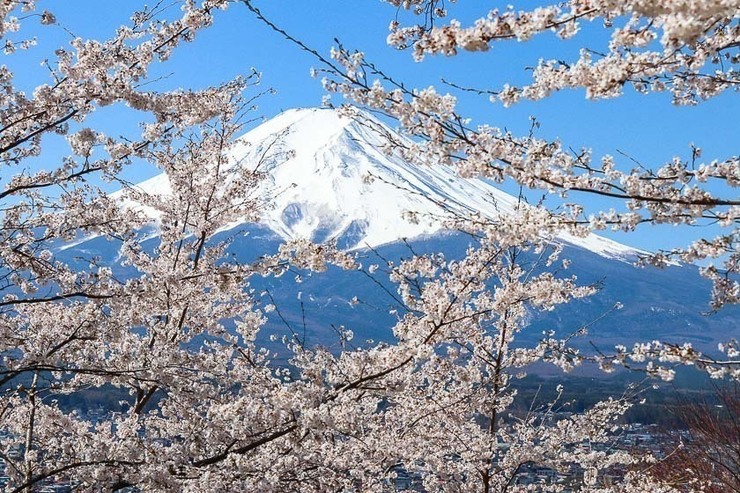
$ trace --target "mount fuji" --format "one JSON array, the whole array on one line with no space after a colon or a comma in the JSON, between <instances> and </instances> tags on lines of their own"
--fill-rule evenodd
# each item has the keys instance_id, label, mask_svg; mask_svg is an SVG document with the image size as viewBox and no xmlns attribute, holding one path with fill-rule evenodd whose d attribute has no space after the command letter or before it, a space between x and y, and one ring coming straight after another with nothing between
<instances>
[{"instance_id":1,"label":"mount fuji","mask_svg":"<svg viewBox=\"0 0 740 493\"><path fill-rule=\"evenodd\" d=\"M443 231L443 220L456 214L476 212L490 219L514 212L519 200L482 180L461 178L452 170L443 166L423 167L412 165L396 154L384 152L385 134L404 139L375 118L366 114L364 124L329 109L292 109L274 117L238 139L231 156L235 162L252 163L266 175L257 192L269 202L258 224L234 223L218 235L231 238L231 252L246 261L274 251L281 242L304 237L317 242L334 242L341 248L354 251L365 265L410 257L411 253L443 252L448 259L463 256L472 239L466 234ZM658 339L671 342L690 342L704 350L715 350L717 342L740 337L738 309L730 307L708 317L703 314L708 308L710 284L698 275L697 267L673 265L663 269L639 268L632 264L641 251L593 234L581 239L564 233L558 237L571 264L568 275L575 274L583 284L598 283L604 286L596 295L545 314L533 314L531 332L536 339L545 329L567 334L587 324L592 336L604 345ZM263 292L279 309L279 317L272 315L266 329L278 333L290 324L306 335L307 343L329 344L336 339L336 327L342 325L354 332L359 341L392 339L391 328L400 313L392 294L395 287L385 279L368 279L366 272L332 269L322 274L300 272L300 283L286 277L256 281L255 292ZM109 241L97 237L66 246L64 253L72 258L81 251L115 261ZM170 194L169 178L162 173L135 186L148 194ZM625 306L621 311L610 310L618 302Z\"/></svg>"},{"instance_id":2,"label":"mount fuji","mask_svg":"<svg viewBox=\"0 0 740 493\"><path fill-rule=\"evenodd\" d=\"M370 115L363 114L363 122L342 116L335 109L289 109L241 137L232 153L235 160L255 164L266 175L258 193L263 197L269 197L269 205L262 217L261 223L284 240L306 238L319 242L334 241L343 249L373 248L404 239L412 239L436 233L443 229L443 219L475 211L490 219L514 212L519 200L482 180L462 178L446 166L423 167L410 164L396 153L384 153L385 135L391 134L395 141L411 143ZM560 237L564 242L608 258L633 259L640 251L593 234L581 239L563 232ZM160 174L135 186L147 194L167 195L170 191L167 175Z\"/></svg>"}]
</instances>

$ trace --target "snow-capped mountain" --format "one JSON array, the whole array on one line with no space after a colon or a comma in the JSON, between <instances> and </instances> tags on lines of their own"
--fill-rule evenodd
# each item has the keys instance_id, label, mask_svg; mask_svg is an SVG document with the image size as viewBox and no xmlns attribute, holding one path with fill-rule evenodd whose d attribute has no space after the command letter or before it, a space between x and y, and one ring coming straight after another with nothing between
<instances>
[{"instance_id":1,"label":"snow-capped mountain","mask_svg":"<svg viewBox=\"0 0 740 493\"><path fill-rule=\"evenodd\" d=\"M269 197L270 206L262 216L263 224L284 239L308 238L318 242L333 240L341 247L349 249L378 246L405 238L415 238L441 231L444 219L456 214L478 212L489 218L513 212L518 200L482 180L461 178L451 169L443 166L423 167L410 164L397 154L383 152L388 133L396 140L404 141L402 137L370 115L363 114L364 123L341 115L334 109L289 109L242 136L232 152L234 160L257 167L267 175L259 190L263 197ZM593 234L585 238L579 238L563 233L560 238L565 242L609 258L632 258L637 250ZM141 183L137 187L148 193L168 194L170 188L164 173Z\"/></svg>"},{"instance_id":2,"label":"snow-capped mountain","mask_svg":"<svg viewBox=\"0 0 740 493\"><path fill-rule=\"evenodd\" d=\"M230 239L230 252L245 262L275 251L281 241L300 237L320 241L334 240L342 248L354 249L365 265L408 257L411 248L418 253L443 252L448 259L461 258L470 244L470 237L463 234L440 234L443 218L450 214L475 211L491 218L514 211L518 200L481 180L460 178L449 168L412 166L397 155L382 152L385 141L376 131L393 132L373 118L371 127L327 109L299 109L284 112L241 137L232 151L232 161L256 166L266 174L257 191L273 206L265 209L260 225L235 223L220 233ZM563 256L573 261L565 275L575 274L582 284L598 283L604 287L597 295L533 317L527 336L536 338L545 330L568 334L588 323L590 333L604 345L654 340L692 343L704 350L715 350L717 342L739 337L737 307L731 307L709 317L703 315L709 305L710 284L692 265L674 265L662 270L637 268L630 262L639 251L593 234L583 239L561 234L565 249ZM336 341L335 327L342 325L354 331L357 340L392 340L391 328L402 310L391 294L396 288L381 271L371 282L362 271L333 268L319 275L302 271L300 284L291 276L252 280L254 293L270 293L265 302L280 306L280 317L269 316L266 333L285 331L286 322L306 332L310 344L331 344ZM74 264L76 258L98 257L109 263L120 278L135 274L117 262L119 244L104 237L81 239L60 248L59 254ZM160 175L136 185L146 193L167 195L171 191L167 175ZM140 237L145 248L156 249L157 231L147 229ZM611 310L618 301L625 307L620 311ZM416 213L417 221L408 221L409 212ZM410 246L395 240L408 239Z\"/></svg>"}]
</instances>

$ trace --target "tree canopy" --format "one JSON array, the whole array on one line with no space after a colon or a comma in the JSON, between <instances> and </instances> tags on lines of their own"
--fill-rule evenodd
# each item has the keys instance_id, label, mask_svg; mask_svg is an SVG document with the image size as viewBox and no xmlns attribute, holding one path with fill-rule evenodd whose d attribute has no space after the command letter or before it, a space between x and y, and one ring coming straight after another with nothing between
<instances>
[{"instance_id":1,"label":"tree canopy","mask_svg":"<svg viewBox=\"0 0 740 493\"><path fill-rule=\"evenodd\" d=\"M75 38L44 63L50 75L29 93L14 79L11 62L0 67L0 448L9 492L35 491L52 481L80 491L392 491L408 484L431 491L519 491L670 492L675 486L650 472L659 457L614 447L621 416L642 397L631 388L580 413L564 412L561 385L552 399L535 401L525 414L512 414L516 382L532 365L544 363L567 371L590 359L605 368L636 366L656 378L672 379L675 364L696 365L716 377L739 378L737 342L727 339L721 359L703 355L690 346L655 341L588 356L571 346L571 337L546 334L533 346L517 344L532 311L544 311L593 294L597 287L580 285L577 278L548 270L561 253L552 240L562 230L581 236L608 226L630 231L647 223L719 223L724 234L645 259L653 263L718 258L723 265L703 267L713 282L713 308L738 302L740 202L735 192L740 181L738 156L702 163L699 150L662 166L626 168L613 157L570 151L557 143L484 125L473 127L456 110L455 97L432 88L414 90L388 76L358 53L339 46L327 56L315 51L327 92L346 96L352 104L393 117L411 138L390 140L386 149L419 166L451 165L462 175L516 183L569 197L576 192L612 197L624 207L586 217L578 203L556 210L522 202L515 212L490 221L474 213L458 217L450 226L470 233L477 240L462 259L448 260L439 254L416 255L386 266L404 310L392 328L393 341L337 351L303 345L299 337L285 337L286 364L258 337L273 307L259 303L252 288L253 278L283 275L290 270L364 269L356 257L333 246L297 239L250 263L238 260L216 234L236 221L257 221L269 201L254 192L263 175L259 162L244 163L235 152L235 138L251 123L259 78L257 71L208 89L148 90L156 66L212 28L217 9L245 9L270 24L250 1L181 1L144 7L107 40ZM485 50L503 39L526 40L548 30L570 39L584 20L600 20L612 36L606 53L584 48L577 62L541 61L527 86L477 89L491 103L509 105L571 87L584 87L588 98L618 97L627 85L639 91L670 91L677 104L694 104L738 88L738 1L569 1L523 11L490 11L469 28L445 18L445 3L436 0L390 1L420 17L411 26L392 21L389 42L421 59L430 55ZM28 23L55 24L55 15L27 0L11 0L0 5L0 30L7 58L32 55L33 39L23 36ZM123 105L140 113L142 124L138 139L116 138L91 114L109 105ZM91 236L116 245L123 277L99 258L65 257L65 247ZM126 167L151 165L167 173L169 195L147 194L123 178ZM109 396L94 413L61 406L62 397L93 391ZM524 469L537 466L554 472L553 478L531 486L520 481ZM55 136L64 139L65 157L40 164ZM265 149L261 159L281 159L274 149ZM102 183L116 183L121 191L109 194ZM349 105L342 111L362 120L362 114Z\"/></svg>"}]
</instances>

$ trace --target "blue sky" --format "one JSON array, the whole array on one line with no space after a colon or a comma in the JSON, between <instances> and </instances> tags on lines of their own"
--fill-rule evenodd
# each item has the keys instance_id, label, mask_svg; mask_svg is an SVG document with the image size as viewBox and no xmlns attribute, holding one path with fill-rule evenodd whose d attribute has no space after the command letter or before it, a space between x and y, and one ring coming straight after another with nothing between
<instances>
[{"instance_id":1,"label":"blue sky","mask_svg":"<svg viewBox=\"0 0 740 493\"><path fill-rule=\"evenodd\" d=\"M519 133L527 132L533 114L541 124L538 136L559 139L572 148L591 147L595 156L622 151L649 166L657 166L677 154L688 158L692 142L703 149L705 159L722 158L738 153L740 126L736 122L740 109L735 94L727 94L695 107L675 107L667 94L644 96L628 92L623 98L595 102L585 100L583 91L566 91L541 102L527 102L508 108L488 103L481 97L464 97L460 102L461 113L472 118L474 124L487 123ZM488 53L465 54L453 58L435 57L416 64L408 52L398 52L385 44L389 22L397 15L394 8L377 0L254 0L265 15L310 46L327 55L336 37L347 47L359 49L388 73L414 87L439 86L442 77L460 84L485 88L498 88L505 82L525 83L529 74L524 67L535 65L540 57L574 60L580 47L604 48L607 40L598 26L587 26L576 39L564 43L549 34L527 43L508 42L496 46ZM309 77L310 68L319 66L319 62L262 24L242 5L238 4L218 15L214 26L199 35L195 42L177 51L159 72L168 77L152 86L163 88L198 88L224 81L255 67L263 73L263 89L273 87L278 93L261 99L259 113L268 118L287 108L318 106L324 94L319 81ZM111 35L142 2L129 0L40 0L37 7L53 11L61 25L78 36L102 39ZM47 80L38 60L69 41L71 35L54 25L39 31L39 46L29 54L16 55L12 65L24 64L18 71L18 81L29 89ZM705 228L645 227L639 234L615 237L629 244L648 249L684 245L690 238L708 234ZM119 109L106 109L95 114L87 125L98 124L111 128L110 134L130 132L141 117ZM469 21L483 15L490 2L467 1L448 5L451 17ZM129 176L134 180L151 176L156 170L137 169Z\"/></svg>"}]
</instances>

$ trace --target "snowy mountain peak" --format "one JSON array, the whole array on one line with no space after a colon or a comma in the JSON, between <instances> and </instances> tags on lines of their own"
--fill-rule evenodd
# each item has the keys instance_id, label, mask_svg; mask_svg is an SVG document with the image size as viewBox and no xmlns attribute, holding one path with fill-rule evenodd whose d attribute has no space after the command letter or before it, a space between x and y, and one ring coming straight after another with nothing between
<instances>
[{"instance_id":1,"label":"snowy mountain peak","mask_svg":"<svg viewBox=\"0 0 740 493\"><path fill-rule=\"evenodd\" d=\"M421 167L408 163L396 153L382 152L387 141L382 134L392 134L397 139L404 139L372 116L363 114L363 123L341 115L334 109L290 109L243 135L233 150L234 159L266 173L260 192L272 205L262 216L262 223L285 239L308 238L316 242L335 241L342 248L350 249L377 246L404 238L411 238L440 232L444 218L456 213L479 212L491 218L513 211L518 200L481 180L460 178L452 169L443 166ZM633 257L637 250L595 235L579 238L563 234L562 241L610 258ZM166 176L160 175L140 184L140 188L148 192L165 193L169 189Z\"/></svg>"},{"instance_id":2,"label":"snowy mountain peak","mask_svg":"<svg viewBox=\"0 0 740 493\"><path fill-rule=\"evenodd\" d=\"M477 180L463 180L446 168L422 168L411 165L396 155L386 155L381 149L385 142L374 128L383 124L374 119L369 120L373 128L328 109L288 110L239 139L251 143L248 153L259 155L277 139L281 148L289 150L290 154L278 154L266 167L267 175L264 186L274 205L263 217L264 223L284 238L308 237L316 241L335 240L341 247L350 248L376 245L436 232L440 229L440 219L448 215L447 209L454 211L484 210L496 213L511 210L515 202L513 198ZM418 220L412 222L408 217L413 213ZM386 126L383 131L392 132Z\"/></svg>"}]
</instances>

